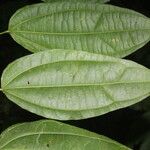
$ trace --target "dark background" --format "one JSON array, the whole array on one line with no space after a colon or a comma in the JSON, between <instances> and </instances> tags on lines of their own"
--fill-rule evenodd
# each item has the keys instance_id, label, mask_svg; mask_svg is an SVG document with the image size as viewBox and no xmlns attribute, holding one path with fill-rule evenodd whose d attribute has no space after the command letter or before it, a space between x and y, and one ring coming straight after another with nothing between
<instances>
[{"instance_id":1,"label":"dark background","mask_svg":"<svg viewBox=\"0 0 150 150\"><path fill-rule=\"evenodd\" d=\"M105 135L122 143L136 150L150 150L150 97L142 102L132 106L103 115L102 116L84 120L76 121L68 121L68 123L84 128L97 133ZM22 109L10 101L0 92L0 133L8 127L13 124L30 121L38 120L43 118ZM30 54L30 52L25 49L18 44L8 35L1 35L0 38L0 77L3 70L8 64L16 59L25 55ZM40 2L40 0L0 0L0 32L7 30L9 20L16 10L26 5ZM150 9L149 1L143 0L111 0L110 4L132 9L137 11L150 17ZM125 58L132 60L141 64L149 68L150 68L150 42L148 44L131 55Z\"/></svg>"}]
</instances>

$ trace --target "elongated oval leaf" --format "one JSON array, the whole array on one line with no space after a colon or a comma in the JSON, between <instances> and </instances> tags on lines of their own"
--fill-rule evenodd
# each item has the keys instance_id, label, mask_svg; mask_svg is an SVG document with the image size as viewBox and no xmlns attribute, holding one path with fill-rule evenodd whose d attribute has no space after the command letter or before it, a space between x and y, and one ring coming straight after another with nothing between
<instances>
[{"instance_id":1,"label":"elongated oval leaf","mask_svg":"<svg viewBox=\"0 0 150 150\"><path fill-rule=\"evenodd\" d=\"M101 4L111 1L109 0L43 0L41 1L48 2L65 2L63 1L70 2L76 2L74 3L78 2L82 2L86 3L84 2L93 3L103 3Z\"/></svg>"},{"instance_id":2,"label":"elongated oval leaf","mask_svg":"<svg viewBox=\"0 0 150 150\"><path fill-rule=\"evenodd\" d=\"M63 3L45 3L28 6L24 8L17 11L13 16L10 21L9 26L9 31L12 37L19 43L26 48L33 52L52 49L70 49L87 51L91 52L96 53L118 57L122 57L127 55L131 53L145 44L150 40L150 19L140 14L130 10L108 5L95 4L83 3L69 3L65 2Z\"/></svg>"},{"instance_id":3,"label":"elongated oval leaf","mask_svg":"<svg viewBox=\"0 0 150 150\"><path fill-rule=\"evenodd\" d=\"M41 150L128 150L130 149L108 138L88 131L75 127L69 125L54 121L48 120L44 120L42 121L35 121L37 122L19 124L9 128L3 133L2 134L0 138L0 150L34 150L32 149Z\"/></svg>"},{"instance_id":4,"label":"elongated oval leaf","mask_svg":"<svg viewBox=\"0 0 150 150\"><path fill-rule=\"evenodd\" d=\"M133 62L123 60L106 56L84 52L63 50L51 50L49 51L40 52L17 60L7 67L2 76L2 87L3 91L7 96L8 98L20 106L32 112L45 117L63 120L87 118L100 115L111 111L131 105L141 100L149 95L150 91L150 70Z\"/></svg>"}]
</instances>

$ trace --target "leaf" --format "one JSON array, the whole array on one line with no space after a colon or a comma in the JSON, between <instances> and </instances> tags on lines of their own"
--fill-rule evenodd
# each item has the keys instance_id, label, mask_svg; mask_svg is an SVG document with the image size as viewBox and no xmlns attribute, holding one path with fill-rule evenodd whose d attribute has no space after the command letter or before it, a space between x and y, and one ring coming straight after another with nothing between
<instances>
[{"instance_id":1,"label":"leaf","mask_svg":"<svg viewBox=\"0 0 150 150\"><path fill-rule=\"evenodd\" d=\"M108 138L88 131L62 123L50 120L45 120L41 121L35 121L37 122L19 124L11 127L2 133L0 140L0 150L4 150L8 149L15 150L34 150L32 149L41 150L51 150L49 149L58 150L94 150L130 150L130 149Z\"/></svg>"},{"instance_id":2,"label":"leaf","mask_svg":"<svg viewBox=\"0 0 150 150\"><path fill-rule=\"evenodd\" d=\"M35 52L52 49L67 49L88 51L105 55L109 55L117 57L123 57L133 52L141 47L147 43L150 39L150 19L134 11L113 6L109 5L94 4L84 3L69 3L66 2L62 3L44 3L33 5L28 6L21 9L16 12L10 20L9 27L9 31L13 39L30 51Z\"/></svg>"},{"instance_id":3,"label":"leaf","mask_svg":"<svg viewBox=\"0 0 150 150\"><path fill-rule=\"evenodd\" d=\"M64 120L82 119L96 116L134 104L149 96L150 90L150 70L133 62L106 56L79 51L50 50L37 53L17 60L6 68L2 76L2 87L3 91L7 96L8 98L23 108L42 116L49 118Z\"/></svg>"},{"instance_id":4,"label":"leaf","mask_svg":"<svg viewBox=\"0 0 150 150\"><path fill-rule=\"evenodd\" d=\"M78 2L82 2L87 3L85 2L92 3L103 3L101 4L111 1L109 0L72 0L74 1L70 0L43 0L41 1L48 2L65 2L63 1L70 2L76 2L74 3Z\"/></svg>"}]
</instances>

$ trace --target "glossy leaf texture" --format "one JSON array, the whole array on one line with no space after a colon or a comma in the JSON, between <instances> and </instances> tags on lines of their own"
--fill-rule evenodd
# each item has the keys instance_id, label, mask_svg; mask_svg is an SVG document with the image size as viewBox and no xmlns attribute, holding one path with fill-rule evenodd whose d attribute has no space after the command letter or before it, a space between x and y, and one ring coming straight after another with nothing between
<instances>
[{"instance_id":1,"label":"glossy leaf texture","mask_svg":"<svg viewBox=\"0 0 150 150\"><path fill-rule=\"evenodd\" d=\"M2 76L2 88L7 97L14 102L23 108L29 110L29 111L48 118L63 120L67 120L82 119L96 116L134 104L149 96L150 90L150 70L142 66L130 61L122 60L118 58L111 57L79 51L65 50L51 50L37 53L22 58L15 61L6 68Z\"/></svg>"},{"instance_id":2,"label":"glossy leaf texture","mask_svg":"<svg viewBox=\"0 0 150 150\"><path fill-rule=\"evenodd\" d=\"M54 121L48 120L41 120L43 121L38 121L30 123L25 123L16 125L9 128L4 132L2 134L0 138L0 150L34 150L32 149L41 150L94 150L130 150L130 149L108 138L88 131L75 127L69 125Z\"/></svg>"},{"instance_id":3,"label":"glossy leaf texture","mask_svg":"<svg viewBox=\"0 0 150 150\"><path fill-rule=\"evenodd\" d=\"M111 1L109 0L43 0L41 1L48 2L65 2L63 1L70 2L76 2L74 3L78 2L82 2L86 3L84 2L93 3L103 3L101 4Z\"/></svg>"},{"instance_id":4,"label":"glossy leaf texture","mask_svg":"<svg viewBox=\"0 0 150 150\"><path fill-rule=\"evenodd\" d=\"M30 51L35 52L52 49L65 49L80 50L85 51L118 57L123 57L133 52L141 47L147 43L150 39L150 19L143 15L134 11L109 5L82 3L57 2L55 3L44 3L33 5L28 6L23 8L19 10L14 14L10 20L9 27L9 31L13 39Z\"/></svg>"}]
</instances>

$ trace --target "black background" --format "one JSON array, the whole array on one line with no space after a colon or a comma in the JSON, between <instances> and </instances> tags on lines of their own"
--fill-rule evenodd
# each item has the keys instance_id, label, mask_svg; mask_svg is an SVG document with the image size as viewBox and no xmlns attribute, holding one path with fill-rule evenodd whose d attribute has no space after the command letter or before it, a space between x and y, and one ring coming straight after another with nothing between
<instances>
[{"instance_id":1,"label":"black background","mask_svg":"<svg viewBox=\"0 0 150 150\"><path fill-rule=\"evenodd\" d=\"M119 110L97 117L89 119L77 121L67 121L67 123L84 128L97 133L105 135L122 143L136 150L150 150L150 101L149 103L150 98L147 98L142 102L124 109ZM43 118L27 111L22 109L10 101L0 92L0 133L8 127L13 124L30 121L38 120ZM18 44L8 35L0 35L0 77L2 72L7 65L14 60L31 53L25 49ZM40 0L0 0L0 32L7 30L8 24L10 18L15 12L15 11L24 6L40 2ZM123 7L132 9L137 11L149 17L150 17L150 9L149 1L143 0L111 0L110 4ZM137 51L126 58L132 60L141 64L149 68L150 68L150 42L147 45Z\"/></svg>"}]
</instances>

